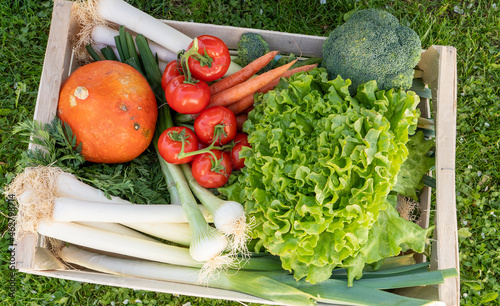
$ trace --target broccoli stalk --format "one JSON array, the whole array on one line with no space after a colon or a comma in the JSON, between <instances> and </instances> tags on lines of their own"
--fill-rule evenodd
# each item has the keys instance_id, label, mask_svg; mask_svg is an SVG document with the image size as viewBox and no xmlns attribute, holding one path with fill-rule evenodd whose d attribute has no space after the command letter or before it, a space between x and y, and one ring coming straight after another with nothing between
<instances>
[{"instance_id":1,"label":"broccoli stalk","mask_svg":"<svg viewBox=\"0 0 500 306\"><path fill-rule=\"evenodd\" d=\"M414 68L420 60L422 50L420 38L417 33L410 28L400 24L396 17L386 11L375 9L365 9L353 13L345 23L332 31L323 45L323 58L322 67L326 67L330 79L334 79L339 75L344 79L350 79L352 84L349 88L351 95L355 95L358 85L373 80L377 81L378 88L388 90L392 88L406 90L411 89L414 72Z\"/></svg>"}]
</instances>

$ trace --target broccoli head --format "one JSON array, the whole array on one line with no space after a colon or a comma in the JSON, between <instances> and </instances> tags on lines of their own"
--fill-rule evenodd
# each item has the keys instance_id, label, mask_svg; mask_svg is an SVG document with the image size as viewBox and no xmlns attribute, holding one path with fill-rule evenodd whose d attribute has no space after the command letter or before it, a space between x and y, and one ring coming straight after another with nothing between
<instances>
[{"instance_id":1,"label":"broccoli head","mask_svg":"<svg viewBox=\"0 0 500 306\"><path fill-rule=\"evenodd\" d=\"M400 24L396 17L385 11L377 9L365 9L353 13L349 19L342 25L334 29L325 41L322 48L323 56L322 67L326 68L330 79L334 79L339 75L344 79L350 79L352 84L349 88L352 96L356 93L358 85L374 79L380 89L388 90L392 88L407 90L412 86L414 68L419 61L422 52L420 39L417 33L410 28Z\"/></svg>"},{"instance_id":2,"label":"broccoli head","mask_svg":"<svg viewBox=\"0 0 500 306\"><path fill-rule=\"evenodd\" d=\"M264 40L262 36L256 33L243 33L238 43L238 58L240 63L243 67L247 65L251 62L260 57L271 51L268 43ZM260 72L264 72L269 70L272 68L273 60L268 65L263 68Z\"/></svg>"}]
</instances>

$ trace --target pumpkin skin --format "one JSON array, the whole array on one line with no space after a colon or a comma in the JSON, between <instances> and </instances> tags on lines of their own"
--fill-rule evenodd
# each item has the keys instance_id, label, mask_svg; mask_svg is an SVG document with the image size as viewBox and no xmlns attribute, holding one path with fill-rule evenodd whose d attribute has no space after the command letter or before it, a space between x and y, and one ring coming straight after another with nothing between
<instances>
[{"instance_id":1,"label":"pumpkin skin","mask_svg":"<svg viewBox=\"0 0 500 306\"><path fill-rule=\"evenodd\" d=\"M117 61L103 60L84 65L73 72L63 83L60 92L57 113L59 118L70 126L76 137L77 142L82 144L82 154L87 161L98 163L121 163L131 161L145 151L151 142L154 134L158 112L155 96L146 79L135 68Z\"/></svg>"}]
</instances>

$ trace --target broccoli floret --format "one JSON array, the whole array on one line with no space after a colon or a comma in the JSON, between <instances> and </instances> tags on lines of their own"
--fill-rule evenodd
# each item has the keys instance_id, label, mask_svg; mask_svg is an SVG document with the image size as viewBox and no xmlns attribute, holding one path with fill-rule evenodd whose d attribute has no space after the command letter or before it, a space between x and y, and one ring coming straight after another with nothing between
<instances>
[{"instance_id":1,"label":"broccoli floret","mask_svg":"<svg viewBox=\"0 0 500 306\"><path fill-rule=\"evenodd\" d=\"M297 57L295 54L291 53L288 55L284 56L280 56L276 62L274 66L275 67L277 67L282 66L291 62L297 59Z\"/></svg>"},{"instance_id":2,"label":"broccoli floret","mask_svg":"<svg viewBox=\"0 0 500 306\"><path fill-rule=\"evenodd\" d=\"M380 89L388 90L392 88L407 90L412 86L414 68L419 61L422 52L420 39L417 33L410 28L400 24L396 17L385 11L377 9L365 9L353 13L349 19L342 25L334 29L323 44L323 58L322 67L326 67L330 79L334 79L339 75L344 79L350 79L352 84L349 88L352 96L356 93L358 85L374 79Z\"/></svg>"},{"instance_id":3,"label":"broccoli floret","mask_svg":"<svg viewBox=\"0 0 500 306\"><path fill-rule=\"evenodd\" d=\"M241 66L245 66L256 59L262 56L271 51L269 44L265 41L261 35L254 33L243 33L238 43L238 58L240 62ZM275 63L272 61L259 72L260 73L270 70Z\"/></svg>"}]
</instances>

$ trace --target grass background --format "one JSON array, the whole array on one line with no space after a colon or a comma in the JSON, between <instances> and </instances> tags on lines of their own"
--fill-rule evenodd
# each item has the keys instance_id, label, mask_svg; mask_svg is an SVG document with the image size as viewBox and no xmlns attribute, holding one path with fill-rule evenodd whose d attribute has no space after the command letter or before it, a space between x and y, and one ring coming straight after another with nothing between
<instances>
[{"instance_id":1,"label":"grass background","mask_svg":"<svg viewBox=\"0 0 500 306\"><path fill-rule=\"evenodd\" d=\"M429 1L337 1L327 0L325 5L319 1L293 0L270 1L260 0L237 1L233 0L150 1L129 0L133 5L159 18L238 26L324 36L344 21L342 16L350 10L373 7L386 9L419 34L424 48L434 45L449 45L457 47L458 93L456 180L461 269L461 305L499 305L500 244L498 236L500 209L499 171L500 155L500 1ZM40 1L0 0L0 142L0 190L14 175L17 160L26 147L11 131L18 122L33 116L52 12L52 1ZM241 305L235 302L188 297L81 283L17 273L9 268L10 256L10 235L8 229L9 202L2 197L0 203L3 216L0 220L0 271L2 280L0 290L0 305L51 305L55 304L96 305L154 304L167 305Z\"/></svg>"}]
</instances>

